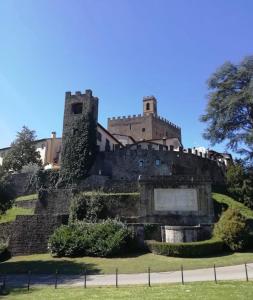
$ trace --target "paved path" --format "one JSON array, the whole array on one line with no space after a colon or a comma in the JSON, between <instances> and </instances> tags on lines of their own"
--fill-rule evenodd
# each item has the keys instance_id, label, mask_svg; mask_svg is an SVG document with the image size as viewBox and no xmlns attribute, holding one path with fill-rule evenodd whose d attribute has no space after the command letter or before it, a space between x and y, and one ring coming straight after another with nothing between
<instances>
[{"instance_id":1,"label":"paved path","mask_svg":"<svg viewBox=\"0 0 253 300\"><path fill-rule=\"evenodd\" d=\"M246 280L245 265L236 265L234 266L220 267L216 268L216 272L217 280ZM214 281L214 268L204 268L206 269L186 270L183 272L184 276L184 282L205 281ZM159 272L151 273L150 278L151 284L172 283L177 283L182 282L181 271L175 271L173 272ZM148 284L148 273L141 273L137 274L118 274L118 286L123 285ZM116 284L116 277L114 273L110 275L87 275L87 287L92 286L105 286L107 285L112 286ZM84 286L84 276L72 275L59 275L58 280L58 285L73 286ZM31 280L31 285L50 285L54 286L55 282L55 277L51 275L32 275ZM28 275L8 275L6 278L6 284L9 286L27 286ZM249 280L253 280L253 262L247 265L248 276Z\"/></svg>"}]
</instances>

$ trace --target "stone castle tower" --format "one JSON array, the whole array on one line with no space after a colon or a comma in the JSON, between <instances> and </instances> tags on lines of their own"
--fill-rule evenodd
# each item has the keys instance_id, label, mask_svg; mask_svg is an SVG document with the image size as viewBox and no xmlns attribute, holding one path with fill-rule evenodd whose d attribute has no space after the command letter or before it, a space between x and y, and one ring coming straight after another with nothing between
<instances>
[{"instance_id":1,"label":"stone castle tower","mask_svg":"<svg viewBox=\"0 0 253 300\"><path fill-rule=\"evenodd\" d=\"M83 153L78 153L78 150L83 149L83 145L79 144L87 141L80 141L79 136L83 133L79 131L79 128L84 126L86 122L92 122L95 129L96 130L98 116L98 98L93 96L91 90L86 90L84 94L80 92L76 92L75 94L71 94L71 92L66 92L65 97L64 119L63 122L62 149L61 163L63 172L64 172L64 169L75 169L75 164L76 166L78 160L82 157ZM94 144L96 141L96 131L92 134L94 137ZM73 149L69 149L71 146ZM78 149L74 149L76 147Z\"/></svg>"},{"instance_id":2,"label":"stone castle tower","mask_svg":"<svg viewBox=\"0 0 253 300\"><path fill-rule=\"evenodd\" d=\"M108 130L111 134L131 136L135 141L173 138L177 138L181 143L181 128L169 121L159 116L157 110L157 99L153 96L143 97L143 114L135 115L131 116L115 117L108 119Z\"/></svg>"},{"instance_id":3,"label":"stone castle tower","mask_svg":"<svg viewBox=\"0 0 253 300\"><path fill-rule=\"evenodd\" d=\"M92 114L96 124L98 117L98 98L93 96L91 90L86 90L84 94L79 91L72 95L71 92L66 92L65 97L64 119L63 122L63 135L62 137L64 146L64 137L70 133L75 134L73 133L79 129L76 127L77 121L81 119L84 115L88 116L88 114Z\"/></svg>"}]
</instances>

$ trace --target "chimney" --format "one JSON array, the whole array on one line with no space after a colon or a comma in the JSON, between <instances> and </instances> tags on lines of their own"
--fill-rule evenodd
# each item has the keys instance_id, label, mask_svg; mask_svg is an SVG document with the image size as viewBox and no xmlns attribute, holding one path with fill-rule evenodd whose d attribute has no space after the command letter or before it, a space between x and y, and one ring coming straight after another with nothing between
<instances>
[{"instance_id":1,"label":"chimney","mask_svg":"<svg viewBox=\"0 0 253 300\"><path fill-rule=\"evenodd\" d=\"M54 131L52 132L51 133L51 139L55 139L56 137L56 132Z\"/></svg>"}]
</instances>

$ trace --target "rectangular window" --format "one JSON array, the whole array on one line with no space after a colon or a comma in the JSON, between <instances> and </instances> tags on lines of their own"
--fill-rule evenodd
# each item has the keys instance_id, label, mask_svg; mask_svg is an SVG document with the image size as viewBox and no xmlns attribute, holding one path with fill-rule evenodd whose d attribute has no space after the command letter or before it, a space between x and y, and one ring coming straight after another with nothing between
<instances>
[{"instance_id":1,"label":"rectangular window","mask_svg":"<svg viewBox=\"0 0 253 300\"><path fill-rule=\"evenodd\" d=\"M83 109L83 104L81 103L73 103L72 106L72 113L75 114L81 114Z\"/></svg>"},{"instance_id":2,"label":"rectangular window","mask_svg":"<svg viewBox=\"0 0 253 300\"><path fill-rule=\"evenodd\" d=\"M100 141L102 140L102 136L100 132L97 132L97 140Z\"/></svg>"},{"instance_id":3,"label":"rectangular window","mask_svg":"<svg viewBox=\"0 0 253 300\"><path fill-rule=\"evenodd\" d=\"M144 162L145 161L141 160L139 162L139 167L143 167L144 166Z\"/></svg>"},{"instance_id":4,"label":"rectangular window","mask_svg":"<svg viewBox=\"0 0 253 300\"><path fill-rule=\"evenodd\" d=\"M142 128L142 132L145 132L145 128Z\"/></svg>"},{"instance_id":5,"label":"rectangular window","mask_svg":"<svg viewBox=\"0 0 253 300\"><path fill-rule=\"evenodd\" d=\"M156 159L155 161L155 165L158 166L160 166L160 162L161 163L159 159Z\"/></svg>"},{"instance_id":6,"label":"rectangular window","mask_svg":"<svg viewBox=\"0 0 253 300\"><path fill-rule=\"evenodd\" d=\"M107 151L107 152L111 150L110 147L110 143L108 139L106 139L105 147L105 151Z\"/></svg>"}]
</instances>

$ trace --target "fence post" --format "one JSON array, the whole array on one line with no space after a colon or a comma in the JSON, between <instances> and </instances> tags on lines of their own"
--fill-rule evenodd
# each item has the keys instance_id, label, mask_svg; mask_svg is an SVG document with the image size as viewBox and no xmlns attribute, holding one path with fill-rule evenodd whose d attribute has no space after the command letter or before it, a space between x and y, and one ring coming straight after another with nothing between
<instances>
[{"instance_id":1,"label":"fence post","mask_svg":"<svg viewBox=\"0 0 253 300\"><path fill-rule=\"evenodd\" d=\"M28 272L28 278L27 289L29 292L30 288L31 274L31 273L30 269Z\"/></svg>"},{"instance_id":2,"label":"fence post","mask_svg":"<svg viewBox=\"0 0 253 300\"><path fill-rule=\"evenodd\" d=\"M247 264L245 262L245 268L246 280L248 283L249 280L248 275Z\"/></svg>"},{"instance_id":3,"label":"fence post","mask_svg":"<svg viewBox=\"0 0 253 300\"><path fill-rule=\"evenodd\" d=\"M85 267L84 272L84 288L88 287L87 286L87 271Z\"/></svg>"},{"instance_id":4,"label":"fence post","mask_svg":"<svg viewBox=\"0 0 253 300\"><path fill-rule=\"evenodd\" d=\"M216 272L216 268L215 263L213 269L214 267L214 278L216 284L217 282L217 277Z\"/></svg>"},{"instance_id":5,"label":"fence post","mask_svg":"<svg viewBox=\"0 0 253 300\"><path fill-rule=\"evenodd\" d=\"M151 280L150 271L150 267L148 267L148 286L151 287Z\"/></svg>"},{"instance_id":6,"label":"fence post","mask_svg":"<svg viewBox=\"0 0 253 300\"><path fill-rule=\"evenodd\" d=\"M6 286L6 276L4 273L3 278L3 282L2 287L3 285L3 290L5 290Z\"/></svg>"},{"instance_id":7,"label":"fence post","mask_svg":"<svg viewBox=\"0 0 253 300\"><path fill-rule=\"evenodd\" d=\"M55 289L57 289L58 283L58 271L56 268L55 275Z\"/></svg>"},{"instance_id":8,"label":"fence post","mask_svg":"<svg viewBox=\"0 0 253 300\"><path fill-rule=\"evenodd\" d=\"M116 276L115 277L116 283L115 281L116 287L117 289L118 287L118 268L116 268L115 273Z\"/></svg>"},{"instance_id":9,"label":"fence post","mask_svg":"<svg viewBox=\"0 0 253 300\"><path fill-rule=\"evenodd\" d=\"M182 283L184 286L184 278L183 269L183 265L181 265L181 277Z\"/></svg>"}]
</instances>

